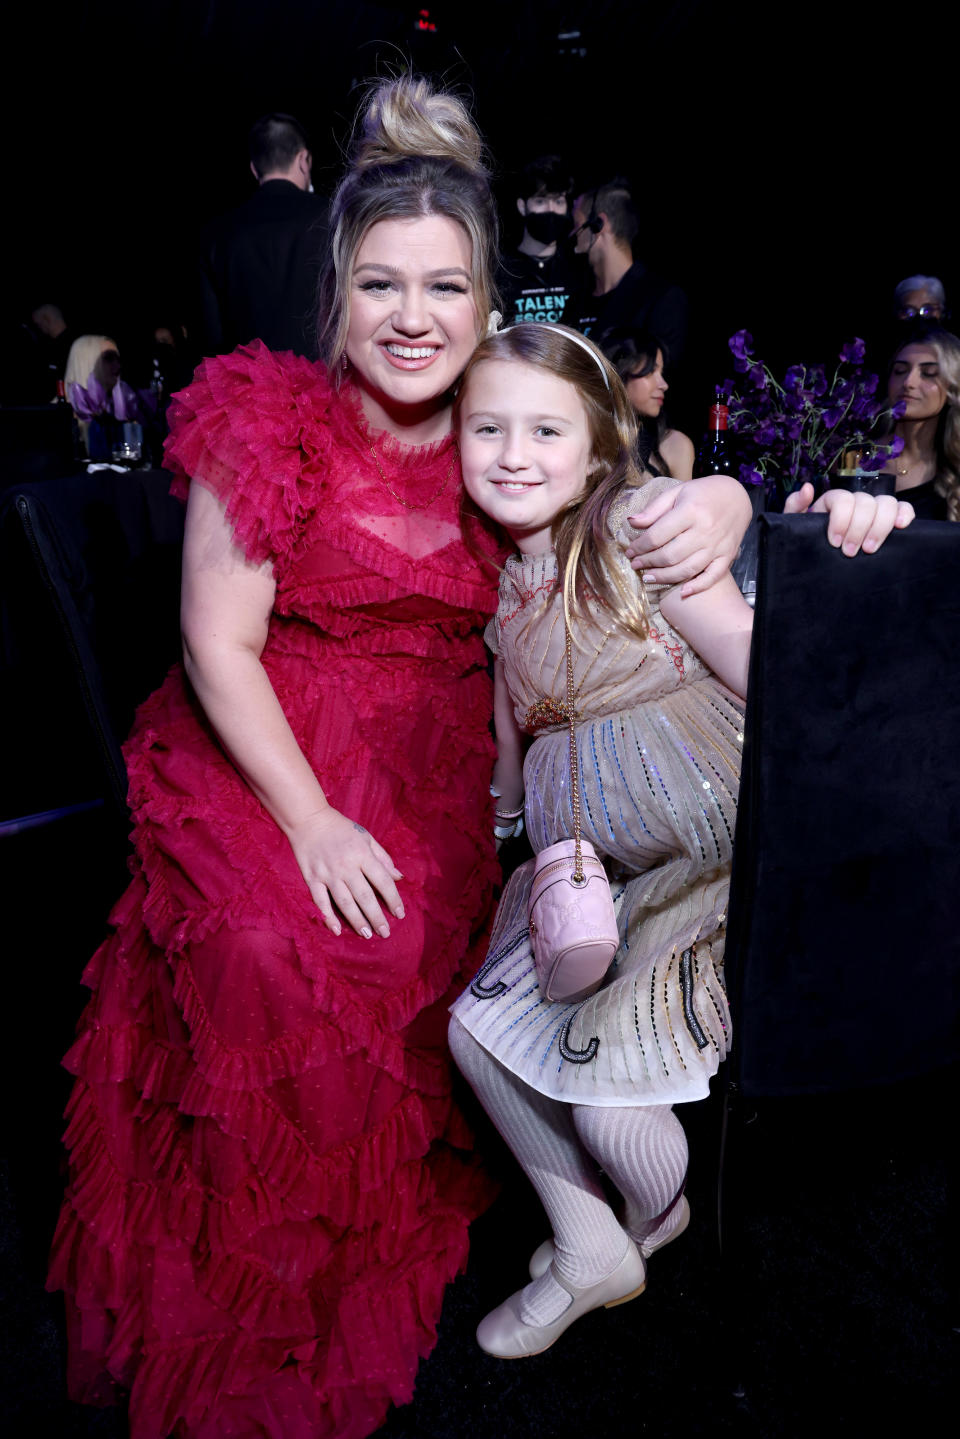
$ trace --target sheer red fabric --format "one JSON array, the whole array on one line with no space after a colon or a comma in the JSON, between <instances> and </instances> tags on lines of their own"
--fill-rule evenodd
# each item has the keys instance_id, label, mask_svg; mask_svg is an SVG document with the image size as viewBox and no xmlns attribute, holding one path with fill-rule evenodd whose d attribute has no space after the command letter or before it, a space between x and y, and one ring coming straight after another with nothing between
<instances>
[{"instance_id":1,"label":"sheer red fabric","mask_svg":"<svg viewBox=\"0 0 960 1439\"><path fill-rule=\"evenodd\" d=\"M250 1439L359 1439L381 1423L388 1403L410 1400L418 1359L432 1348L444 1287L465 1264L467 1225L491 1197L452 1097L445 1037L447 1005L480 962L495 870L488 823L491 697L480 631L495 602L495 576L467 554L457 524L459 473L453 441L413 450L367 432L356 395L334 393L322 368L255 346L207 363L176 401L168 456L182 494L191 474L223 498L238 541L251 559L272 561L278 590L263 662L297 737L333 804L368 827L400 867L406 916L387 941L332 936L322 924L285 839L222 753L177 667L141 710L126 750L134 824L134 882L111 916L114 931L83 975L93 994L65 1063L78 1078L68 1111L69 1186L54 1245L50 1283L68 1293L71 1395L101 1404L130 1389L131 1439Z\"/></svg>"}]
</instances>

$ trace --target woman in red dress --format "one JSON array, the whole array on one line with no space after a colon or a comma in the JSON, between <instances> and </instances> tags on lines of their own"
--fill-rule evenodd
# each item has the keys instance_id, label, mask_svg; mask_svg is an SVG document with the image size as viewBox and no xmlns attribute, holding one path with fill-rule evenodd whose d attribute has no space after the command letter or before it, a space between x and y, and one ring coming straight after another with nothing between
<instances>
[{"instance_id":1,"label":"woman in red dress","mask_svg":"<svg viewBox=\"0 0 960 1439\"><path fill-rule=\"evenodd\" d=\"M471 558L458 529L459 463L450 430L451 390L489 319L496 224L478 135L460 103L409 77L380 87L368 104L352 165L335 198L333 253L324 306L326 367L254 345L205 363L173 407L169 459L188 498L183 591L184 662L142 708L126 751L134 825L133 883L112 916L114 930L83 976L93 993L66 1063L77 1079L69 1110L70 1181L54 1247L50 1283L67 1291L72 1397L103 1405L128 1390L131 1439L361 1438L381 1424L389 1403L410 1400L418 1360L433 1346L444 1287L465 1264L468 1224L490 1198L450 1092L446 1007L479 963L495 873L489 810L491 700L481 630L495 603L495 569ZM741 537L734 517L727 549Z\"/></svg>"},{"instance_id":2,"label":"woman in red dress","mask_svg":"<svg viewBox=\"0 0 960 1439\"><path fill-rule=\"evenodd\" d=\"M495 580L463 548L458 522L459 468L449 420L449 392L488 322L495 220L477 134L460 103L404 80L375 94L335 208L337 265L328 308L328 368L252 346L206 363L175 404L169 455L188 499L183 604L185 663L143 707L126 751L135 824L134 882L111 916L115 930L84 975L93 995L66 1063L78 1078L69 1110L70 1183L54 1248L51 1283L67 1290L72 1396L100 1404L129 1389L132 1436L364 1436L381 1423L389 1402L410 1399L418 1358L432 1347L444 1287L465 1264L468 1224L490 1197L450 1094L445 1010L478 959L496 871L488 812L491 701L481 631L495 601Z\"/></svg>"}]
</instances>

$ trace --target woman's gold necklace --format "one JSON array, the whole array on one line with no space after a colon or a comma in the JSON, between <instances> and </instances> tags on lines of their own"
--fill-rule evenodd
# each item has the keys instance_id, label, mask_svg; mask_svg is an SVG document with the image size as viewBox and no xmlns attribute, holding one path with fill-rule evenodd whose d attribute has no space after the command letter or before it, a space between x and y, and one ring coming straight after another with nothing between
<instances>
[{"instance_id":1,"label":"woman's gold necklace","mask_svg":"<svg viewBox=\"0 0 960 1439\"><path fill-rule=\"evenodd\" d=\"M903 466L896 464L896 474L900 477L904 477L919 466L925 467L929 464L929 460L921 458L911 462L909 465Z\"/></svg>"},{"instance_id":2,"label":"woman's gold necklace","mask_svg":"<svg viewBox=\"0 0 960 1439\"><path fill-rule=\"evenodd\" d=\"M446 490L456 462L457 452L455 447L448 469L440 486L428 500L422 503L412 504L396 492L387 479L373 444L369 448L382 483L393 498L406 508L414 511L427 509Z\"/></svg>"}]
</instances>

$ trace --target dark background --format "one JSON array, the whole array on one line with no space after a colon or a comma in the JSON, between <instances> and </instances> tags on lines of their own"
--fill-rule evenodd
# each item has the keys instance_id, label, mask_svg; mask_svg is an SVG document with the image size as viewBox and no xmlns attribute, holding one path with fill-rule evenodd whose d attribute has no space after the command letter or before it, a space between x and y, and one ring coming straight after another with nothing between
<instances>
[{"instance_id":1,"label":"dark background","mask_svg":"<svg viewBox=\"0 0 960 1439\"><path fill-rule=\"evenodd\" d=\"M943 71L950 59L945 6L924 7L922 37L881 23L879 11L841 3L794 6L697 0L579 0L550 7L542 0L430 4L431 31L418 31L416 4L317 0L150 0L126 7L104 0L37 2L19 17L22 39L9 53L17 77L3 101L7 114L8 275L3 318L8 324L48 298L63 304L72 327L122 336L169 313L190 315L195 238L202 224L251 193L245 134L255 117L273 108L295 113L312 134L317 190L333 188L360 83L405 60L474 96L475 113L493 152L509 243L518 239L510 169L533 154L560 149L584 185L619 171L633 178L646 218L638 254L687 288L692 304L690 386L698 410L729 366L724 340L738 327L750 328L762 356L778 363L831 358L844 338L881 328L894 283L912 272L940 274L950 295L957 263L942 175L949 148Z\"/></svg>"},{"instance_id":2,"label":"dark background","mask_svg":"<svg viewBox=\"0 0 960 1439\"><path fill-rule=\"evenodd\" d=\"M196 237L202 225L252 192L245 138L253 119L272 108L293 112L312 131L317 189L333 188L360 83L407 59L470 94L496 164L508 245L520 237L508 171L533 154L561 149L585 186L620 170L633 178L646 218L639 254L688 289L692 304L689 400L699 413L729 365L725 338L745 326L774 363L830 358L845 338L881 329L894 283L911 272L938 273L954 294L952 42L942 5L882 25L876 8L594 0L552 7L529 0L430 6L437 32L417 33L415 5L263 0L75 0L67 6L28 0L7 35L3 104L6 285L0 303L0 341L42 301L60 302L73 328L126 337L190 310ZM513 1373L476 1353L475 1320L515 1282L543 1227L525 1183L507 1173L505 1197L475 1229L470 1273L449 1291L438 1349L419 1374L416 1406L391 1414L384 1439L458 1439L462 1435L583 1434L588 1427L676 1439L702 1434L794 1439L830 1418L847 1434L928 1428L950 1402L956 1297L948 1295L946 1181L956 1079L795 1106L752 1123L750 1265L759 1292L746 1339L752 1407L731 1409L732 1373L722 1342L731 1329L729 1288L718 1272L711 1222L718 1100L687 1108L694 1159L690 1191L696 1220L687 1242L665 1252L642 1303L584 1320L556 1352ZM0 1169L0 1403L8 1434L121 1439L124 1417L66 1404L60 1303L41 1289L60 1190L58 1131L69 1082L58 1066L83 999L78 974L103 935L105 910L124 885L124 829L97 810L5 844L10 942L5 1001L21 1030L10 1034L0 1071L9 1096Z\"/></svg>"}]
</instances>

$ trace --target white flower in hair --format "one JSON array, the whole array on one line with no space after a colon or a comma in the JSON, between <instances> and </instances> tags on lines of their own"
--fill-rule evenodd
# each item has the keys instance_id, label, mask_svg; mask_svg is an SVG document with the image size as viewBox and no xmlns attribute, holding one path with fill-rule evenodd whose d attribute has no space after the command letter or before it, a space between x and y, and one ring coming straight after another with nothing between
<instances>
[{"instance_id":1,"label":"white flower in hair","mask_svg":"<svg viewBox=\"0 0 960 1439\"><path fill-rule=\"evenodd\" d=\"M501 313L496 310L492 310L489 315L486 331L485 338L489 338L497 333L502 323L503 317Z\"/></svg>"}]
</instances>

